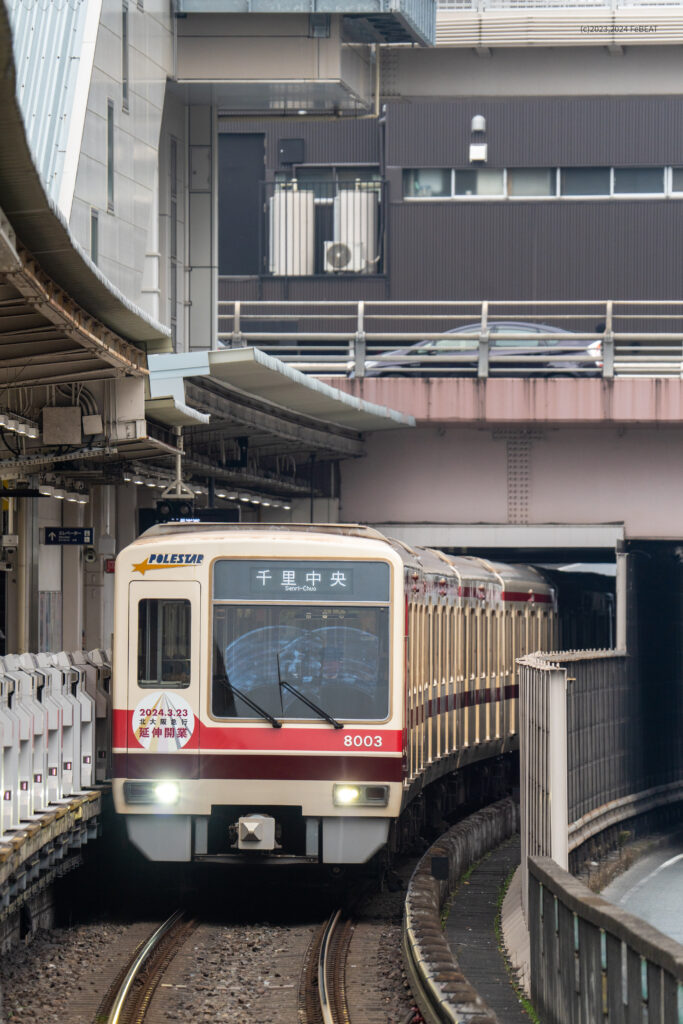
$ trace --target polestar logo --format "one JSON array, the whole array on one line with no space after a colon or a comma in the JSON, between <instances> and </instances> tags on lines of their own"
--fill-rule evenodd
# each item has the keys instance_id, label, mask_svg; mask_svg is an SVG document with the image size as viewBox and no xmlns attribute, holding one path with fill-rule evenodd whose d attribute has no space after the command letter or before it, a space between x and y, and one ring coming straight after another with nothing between
<instances>
[{"instance_id":1,"label":"polestar logo","mask_svg":"<svg viewBox=\"0 0 683 1024\"><path fill-rule=\"evenodd\" d=\"M203 562L204 554L172 553L174 554L165 553L163 554L153 554L149 556L143 561L139 563L133 563L132 570L139 573L144 576L146 572L161 569L176 568L180 566L199 565Z\"/></svg>"}]
</instances>

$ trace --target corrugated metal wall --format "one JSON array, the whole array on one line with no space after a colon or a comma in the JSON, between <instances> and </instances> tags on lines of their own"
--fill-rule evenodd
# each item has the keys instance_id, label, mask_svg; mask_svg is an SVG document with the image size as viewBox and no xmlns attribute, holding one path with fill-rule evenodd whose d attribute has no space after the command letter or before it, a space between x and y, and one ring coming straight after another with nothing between
<instances>
[{"instance_id":1,"label":"corrugated metal wall","mask_svg":"<svg viewBox=\"0 0 683 1024\"><path fill-rule=\"evenodd\" d=\"M265 135L267 178L272 179L274 172L280 168L278 153L279 139L300 138L304 140L305 153L304 162L308 164L362 163L379 164L379 137L377 121L373 119L315 119L304 117L257 119L220 119L218 127L220 133L257 133Z\"/></svg>"},{"instance_id":2,"label":"corrugated metal wall","mask_svg":"<svg viewBox=\"0 0 683 1024\"><path fill-rule=\"evenodd\" d=\"M386 280L363 278L305 278L263 283L262 297L294 298L505 299L672 298L680 294L680 268L683 263L683 201L661 199L461 201L403 201L402 168L467 166L471 116L478 112L486 116L490 167L537 166L683 165L679 126L683 118L683 96L615 97L610 96L448 100L388 103L386 114L386 164L390 201L387 228ZM316 121L293 119L223 120L221 131L260 132L266 136L266 175L271 179L278 168L278 141L284 137L304 138L306 164L381 163L381 132L377 120ZM222 286L223 297L254 297L254 284L229 278Z\"/></svg>"},{"instance_id":3,"label":"corrugated metal wall","mask_svg":"<svg viewBox=\"0 0 683 1024\"><path fill-rule=\"evenodd\" d=\"M517 202L450 203L408 202L392 205L390 212L391 297L470 299L511 299L670 298L680 295L680 268L683 263L683 203L675 200L535 201Z\"/></svg>"},{"instance_id":4,"label":"corrugated metal wall","mask_svg":"<svg viewBox=\"0 0 683 1024\"><path fill-rule=\"evenodd\" d=\"M56 200L68 134L70 116L74 101L79 58L87 12L87 3L37 4L24 4L17 0L6 3L13 35L17 97L23 116L28 140L36 166L48 194Z\"/></svg>"},{"instance_id":5,"label":"corrugated metal wall","mask_svg":"<svg viewBox=\"0 0 683 1024\"><path fill-rule=\"evenodd\" d=\"M649 165L680 163L683 158L679 139L683 108L683 96L597 97L473 98L443 101L418 101L391 104L388 111L386 164L404 167L468 167L471 118L477 114L484 115L487 123L488 165L494 167Z\"/></svg>"}]
</instances>

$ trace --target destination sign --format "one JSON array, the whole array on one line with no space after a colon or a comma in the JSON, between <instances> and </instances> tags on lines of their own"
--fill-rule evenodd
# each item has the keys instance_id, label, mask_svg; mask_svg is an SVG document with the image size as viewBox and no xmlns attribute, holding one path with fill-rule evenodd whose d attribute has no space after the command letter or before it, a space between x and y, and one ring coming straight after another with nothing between
<instances>
[{"instance_id":1,"label":"destination sign","mask_svg":"<svg viewBox=\"0 0 683 1024\"><path fill-rule=\"evenodd\" d=\"M385 562L360 562L264 559L260 560L220 560L214 564L214 600L221 600L330 600L338 602L387 602L390 596L390 569Z\"/></svg>"}]
</instances>

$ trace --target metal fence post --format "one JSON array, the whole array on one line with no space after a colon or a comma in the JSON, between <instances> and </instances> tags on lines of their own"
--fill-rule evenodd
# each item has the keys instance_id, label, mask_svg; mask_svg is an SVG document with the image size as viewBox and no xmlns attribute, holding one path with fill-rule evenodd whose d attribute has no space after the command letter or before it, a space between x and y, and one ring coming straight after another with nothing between
<instances>
[{"instance_id":1,"label":"metal fence post","mask_svg":"<svg viewBox=\"0 0 683 1024\"><path fill-rule=\"evenodd\" d=\"M488 301L482 302L480 332L478 348L478 361L477 374L478 378L488 378L489 374L489 363L490 347L488 327Z\"/></svg>"},{"instance_id":2,"label":"metal fence post","mask_svg":"<svg viewBox=\"0 0 683 1024\"><path fill-rule=\"evenodd\" d=\"M567 731L567 671L563 668L551 670L548 674L549 691L548 710L548 779L550 800L549 804L551 856L564 870L568 870L568 826Z\"/></svg>"},{"instance_id":3,"label":"metal fence post","mask_svg":"<svg viewBox=\"0 0 683 1024\"><path fill-rule=\"evenodd\" d=\"M364 301L358 301L357 322L357 328L353 343L353 352L354 372L355 378L363 378L365 374L366 346L366 337L364 329Z\"/></svg>"},{"instance_id":4,"label":"metal fence post","mask_svg":"<svg viewBox=\"0 0 683 1024\"><path fill-rule=\"evenodd\" d=\"M233 322L233 329L231 339L231 348L246 347L246 340L241 331L241 302L238 300L234 301Z\"/></svg>"},{"instance_id":5,"label":"metal fence post","mask_svg":"<svg viewBox=\"0 0 683 1024\"><path fill-rule=\"evenodd\" d=\"M602 346L603 358L603 378L608 379L614 379L614 356L613 309L613 303L610 299L606 304L606 315Z\"/></svg>"}]
</instances>

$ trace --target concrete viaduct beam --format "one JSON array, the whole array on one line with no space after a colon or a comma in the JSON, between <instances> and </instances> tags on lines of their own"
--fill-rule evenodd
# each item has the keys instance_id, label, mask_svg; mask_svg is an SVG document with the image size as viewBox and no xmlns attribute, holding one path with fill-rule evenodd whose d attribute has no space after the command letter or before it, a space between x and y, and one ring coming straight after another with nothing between
<instances>
[{"instance_id":1,"label":"concrete viaduct beam","mask_svg":"<svg viewBox=\"0 0 683 1024\"><path fill-rule=\"evenodd\" d=\"M679 542L683 537L683 383L680 379L572 380L506 379L483 381L459 379L370 379L340 383L358 396L416 415L417 428L369 438L367 459L342 466L340 518L385 525L387 532L414 539L418 525L421 543L437 546L443 543L440 526L514 526L517 546L537 546L539 526L571 527L609 524L623 531L622 538ZM507 533L494 530L491 542ZM559 531L566 541L571 532Z\"/></svg>"},{"instance_id":2,"label":"concrete viaduct beam","mask_svg":"<svg viewBox=\"0 0 683 1024\"><path fill-rule=\"evenodd\" d=\"M602 424L679 425L683 423L683 378L620 378L615 380L591 379L493 378L485 379L463 378L376 378L329 381L361 398L413 415L418 423L460 424L465 425L561 424L588 425Z\"/></svg>"}]
</instances>

